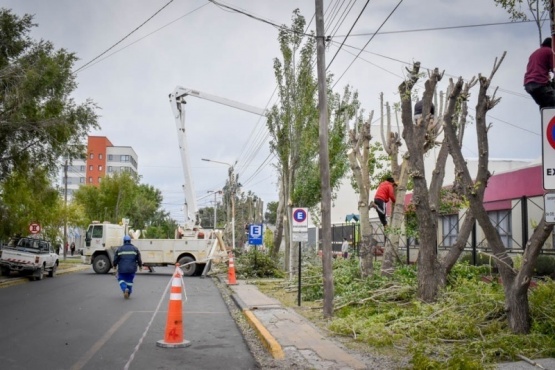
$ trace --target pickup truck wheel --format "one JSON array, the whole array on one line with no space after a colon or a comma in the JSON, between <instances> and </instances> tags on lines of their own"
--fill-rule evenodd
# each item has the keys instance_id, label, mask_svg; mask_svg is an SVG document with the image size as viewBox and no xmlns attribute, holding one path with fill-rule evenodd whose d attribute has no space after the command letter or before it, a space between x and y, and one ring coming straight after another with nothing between
<instances>
[{"instance_id":1,"label":"pickup truck wheel","mask_svg":"<svg viewBox=\"0 0 555 370\"><path fill-rule=\"evenodd\" d=\"M111 268L111 263L109 259L106 255L99 255L94 258L93 263L93 270L98 274L104 274L108 273Z\"/></svg>"},{"instance_id":2,"label":"pickup truck wheel","mask_svg":"<svg viewBox=\"0 0 555 370\"><path fill-rule=\"evenodd\" d=\"M56 263L51 269L48 274L49 277L54 277L56 275L58 264Z\"/></svg>"},{"instance_id":3,"label":"pickup truck wheel","mask_svg":"<svg viewBox=\"0 0 555 370\"><path fill-rule=\"evenodd\" d=\"M45 269L43 264L35 273L33 276L35 281L38 280L43 280L44 276Z\"/></svg>"},{"instance_id":4,"label":"pickup truck wheel","mask_svg":"<svg viewBox=\"0 0 555 370\"><path fill-rule=\"evenodd\" d=\"M196 270L196 264L189 264L187 263L194 262L194 259L188 256L187 256L180 258L178 262L180 265L180 267L183 272L184 276L193 276Z\"/></svg>"}]
</instances>

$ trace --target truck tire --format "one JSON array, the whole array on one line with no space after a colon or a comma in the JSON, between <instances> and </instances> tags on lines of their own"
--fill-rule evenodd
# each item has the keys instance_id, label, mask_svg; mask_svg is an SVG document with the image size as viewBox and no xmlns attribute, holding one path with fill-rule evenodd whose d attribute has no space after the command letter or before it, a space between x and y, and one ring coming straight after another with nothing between
<instances>
[{"instance_id":1,"label":"truck tire","mask_svg":"<svg viewBox=\"0 0 555 370\"><path fill-rule=\"evenodd\" d=\"M112 266L109 258L105 255L99 255L94 258L93 263L93 270L98 274L105 274L109 272Z\"/></svg>"},{"instance_id":2,"label":"truck tire","mask_svg":"<svg viewBox=\"0 0 555 370\"><path fill-rule=\"evenodd\" d=\"M57 271L58 263L56 262L49 272L48 275L49 277L53 277L55 276Z\"/></svg>"},{"instance_id":3,"label":"truck tire","mask_svg":"<svg viewBox=\"0 0 555 370\"><path fill-rule=\"evenodd\" d=\"M193 257L185 256L181 258L180 258L178 262L182 271L183 271L184 276L193 276L196 270L196 264L187 264L194 261Z\"/></svg>"},{"instance_id":4,"label":"truck tire","mask_svg":"<svg viewBox=\"0 0 555 370\"><path fill-rule=\"evenodd\" d=\"M6 267L1 267L0 270L0 275L3 276L9 276L10 274L10 269Z\"/></svg>"},{"instance_id":5,"label":"truck tire","mask_svg":"<svg viewBox=\"0 0 555 370\"><path fill-rule=\"evenodd\" d=\"M44 276L45 269L43 264L32 276L32 280L36 280L35 281L39 280L43 280Z\"/></svg>"}]
</instances>

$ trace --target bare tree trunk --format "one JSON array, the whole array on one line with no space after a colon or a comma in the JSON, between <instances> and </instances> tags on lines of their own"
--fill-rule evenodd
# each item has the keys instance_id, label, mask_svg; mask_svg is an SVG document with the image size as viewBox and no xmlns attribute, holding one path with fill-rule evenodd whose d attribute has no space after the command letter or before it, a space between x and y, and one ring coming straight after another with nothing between
<instances>
[{"instance_id":1,"label":"bare tree trunk","mask_svg":"<svg viewBox=\"0 0 555 370\"><path fill-rule=\"evenodd\" d=\"M465 191L470 204L471 211L478 221L495 256L495 262L500 272L505 293L505 302L509 326L514 333L528 333L530 329L530 321L529 306L527 294L535 262L545 241L553 231L553 225L546 226L544 216L528 243L523 258L523 263L519 272L513 268L513 261L508 255L497 231L491 222L483 205L483 193L475 190L486 186L490 175L488 171L488 143L487 132L489 128L486 122L486 115L501 99L495 97L495 93L490 97L487 93L491 80L505 57L505 52L499 61L495 61L490 78L479 76L480 88L476 110L476 125L479 155L478 175L474 184L465 164L460 148L451 144L456 140L453 134L453 127L446 126L451 152L457 169L461 174ZM463 84L459 79L458 84Z\"/></svg>"},{"instance_id":2,"label":"bare tree trunk","mask_svg":"<svg viewBox=\"0 0 555 370\"><path fill-rule=\"evenodd\" d=\"M279 257L279 253L282 241L283 231L284 226L285 208L285 199L283 183L283 177L281 177L279 181L279 197L278 206L276 212L276 230L274 234L274 246L272 250L271 255L273 260L277 261Z\"/></svg>"},{"instance_id":3,"label":"bare tree trunk","mask_svg":"<svg viewBox=\"0 0 555 370\"><path fill-rule=\"evenodd\" d=\"M437 258L437 209L431 208L429 200L429 193L425 173L423 154L424 153L429 119L426 115L430 110L431 96L425 96L434 92L436 83L441 77L436 69L433 76L426 83L426 89L423 101L423 117L418 122L414 123L412 112L411 90L418 78L420 63L416 62L410 72L410 78L404 81L399 87L402 109L403 137L407 145L414 188L412 201L418 218L418 225L420 244L420 249L418 257L418 283L417 296L425 302L430 302L436 299L438 291L437 271L439 270L439 264Z\"/></svg>"},{"instance_id":4,"label":"bare tree trunk","mask_svg":"<svg viewBox=\"0 0 555 370\"><path fill-rule=\"evenodd\" d=\"M370 131L373 111L369 117L367 122L361 124L362 118L359 118L355 128L349 132L349 139L351 147L347 153L353 175L358 186L359 196L358 207L360 218L361 237L359 254L361 271L361 277L369 277L373 272L373 252L376 244L373 238L373 231L370 223L369 214L369 208L370 178L368 165L370 153L370 141L372 137Z\"/></svg>"}]
</instances>

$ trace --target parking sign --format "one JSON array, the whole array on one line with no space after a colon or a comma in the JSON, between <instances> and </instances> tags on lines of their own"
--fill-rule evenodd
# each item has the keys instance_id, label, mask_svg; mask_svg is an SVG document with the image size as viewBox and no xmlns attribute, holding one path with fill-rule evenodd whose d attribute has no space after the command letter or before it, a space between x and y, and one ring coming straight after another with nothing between
<instances>
[{"instance_id":1,"label":"parking sign","mask_svg":"<svg viewBox=\"0 0 555 370\"><path fill-rule=\"evenodd\" d=\"M263 243L263 225L261 224L250 224L249 227L249 234L248 241L250 245L262 245Z\"/></svg>"}]
</instances>

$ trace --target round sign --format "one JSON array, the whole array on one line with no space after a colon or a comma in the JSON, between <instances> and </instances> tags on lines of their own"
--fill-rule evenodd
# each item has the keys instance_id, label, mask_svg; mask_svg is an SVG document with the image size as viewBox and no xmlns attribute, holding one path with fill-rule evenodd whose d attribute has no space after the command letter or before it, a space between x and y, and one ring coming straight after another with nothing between
<instances>
[{"instance_id":1,"label":"round sign","mask_svg":"<svg viewBox=\"0 0 555 370\"><path fill-rule=\"evenodd\" d=\"M296 222L305 222L307 217L306 211L304 209L300 208L298 209L296 209L293 213L293 217Z\"/></svg>"},{"instance_id":2,"label":"round sign","mask_svg":"<svg viewBox=\"0 0 555 370\"><path fill-rule=\"evenodd\" d=\"M37 223L31 223L29 226L29 231L33 234L41 233L40 232L41 230L41 226Z\"/></svg>"},{"instance_id":3,"label":"round sign","mask_svg":"<svg viewBox=\"0 0 555 370\"><path fill-rule=\"evenodd\" d=\"M555 117L553 117L548 124L546 130L546 137L550 145L554 150L555 148Z\"/></svg>"}]
</instances>

